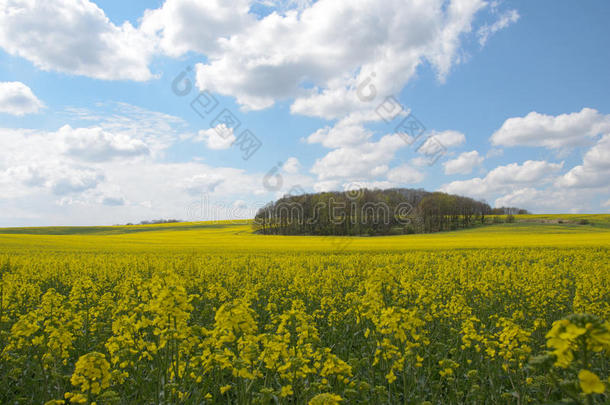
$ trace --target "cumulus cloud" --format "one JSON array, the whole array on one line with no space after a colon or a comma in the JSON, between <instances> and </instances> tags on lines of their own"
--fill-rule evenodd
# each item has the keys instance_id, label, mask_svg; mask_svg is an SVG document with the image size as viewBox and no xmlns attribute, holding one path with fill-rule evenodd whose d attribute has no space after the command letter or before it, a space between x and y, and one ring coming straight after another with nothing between
<instances>
[{"instance_id":1,"label":"cumulus cloud","mask_svg":"<svg viewBox=\"0 0 610 405\"><path fill-rule=\"evenodd\" d=\"M335 178L340 178L350 180L365 179L369 179L377 177L388 171L388 165L393 158L397 150L403 147L407 146L403 139L397 134L383 136L378 142L368 142L355 146L346 146L335 149L330 152L322 158L316 160L311 170L311 172L317 175L319 180L329 180Z\"/></svg>"},{"instance_id":2,"label":"cumulus cloud","mask_svg":"<svg viewBox=\"0 0 610 405\"><path fill-rule=\"evenodd\" d=\"M316 192L320 192L335 191L339 189L340 181L336 180L323 180L325 181L320 181L316 182L313 186L314 191Z\"/></svg>"},{"instance_id":3,"label":"cumulus cloud","mask_svg":"<svg viewBox=\"0 0 610 405\"><path fill-rule=\"evenodd\" d=\"M77 171L72 168L61 177L51 180L51 189L54 194L59 195L63 195L71 193L81 192L88 189L95 188L99 182L103 181L103 175L89 170L81 171Z\"/></svg>"},{"instance_id":4,"label":"cumulus cloud","mask_svg":"<svg viewBox=\"0 0 610 405\"><path fill-rule=\"evenodd\" d=\"M126 22L119 26L112 23L98 6L87 0L65 0L59 1L37 0L23 1L10 0L0 2L0 47L10 54L20 56L30 61L42 70L50 70L108 80L127 80L144 81L153 78L148 66L155 48L155 42L141 31Z\"/></svg>"},{"instance_id":5,"label":"cumulus cloud","mask_svg":"<svg viewBox=\"0 0 610 405\"><path fill-rule=\"evenodd\" d=\"M598 209L591 204L600 193L610 192L610 186L607 180L610 175L610 115L604 115L593 109L584 108L579 112L552 116L532 112L525 116L508 119L492 137L492 143L497 145L512 146L518 145L543 147L554 150L586 145L594 143L592 147L585 153L581 164L573 167L564 174L548 175L542 176L540 181L533 183L529 182L514 183L506 187L494 187L484 179L472 179L465 182L454 182L444 187L451 189L466 190L469 186L486 192L488 196L492 194L503 194L496 199L496 205L510 205L523 206L541 212L581 212ZM544 173L544 165L539 165L538 170L540 174Z\"/></svg>"},{"instance_id":6,"label":"cumulus cloud","mask_svg":"<svg viewBox=\"0 0 610 405\"><path fill-rule=\"evenodd\" d=\"M0 82L0 112L20 116L38 112L44 105L34 94L28 86L20 82Z\"/></svg>"},{"instance_id":7,"label":"cumulus cloud","mask_svg":"<svg viewBox=\"0 0 610 405\"><path fill-rule=\"evenodd\" d=\"M63 164L58 162L45 162L41 164L32 162L28 164L11 167L5 171L6 175L14 181L20 182L24 185L30 187L41 187L50 190L53 194L61 196L73 193L78 193L95 187L104 180L104 176L102 172L93 168Z\"/></svg>"},{"instance_id":8,"label":"cumulus cloud","mask_svg":"<svg viewBox=\"0 0 610 405\"><path fill-rule=\"evenodd\" d=\"M439 149L444 150L464 144L466 140L465 135L460 132L452 130L442 131L443 132L432 131L421 146L417 147L417 152L426 155L433 155L439 151Z\"/></svg>"},{"instance_id":9,"label":"cumulus cloud","mask_svg":"<svg viewBox=\"0 0 610 405\"><path fill-rule=\"evenodd\" d=\"M289 173L297 162L289 159L281 173L283 180L281 189L268 191L262 181L265 172L252 172L230 167L216 167L192 161L167 163L162 153L152 153L155 147L162 151L165 145L192 138L192 134L176 134L181 124L154 113L122 106L119 112L112 108L109 115L82 110L57 115L70 117L71 124L54 131L0 128L0 187L3 193L3 209L0 213L0 223L12 225L105 224L122 223L162 217L197 220L220 219L234 214L232 202L239 198L255 204L250 212L255 212L277 192L281 195L291 191L297 185L302 189L312 188L313 177L298 172ZM211 217L201 202L202 195L209 195L211 199L224 201L225 210ZM148 147L150 153L134 154L141 142ZM74 115L90 126L82 127L74 124ZM163 139L155 144L153 139Z\"/></svg>"},{"instance_id":10,"label":"cumulus cloud","mask_svg":"<svg viewBox=\"0 0 610 405\"><path fill-rule=\"evenodd\" d=\"M407 165L402 165L392 169L388 171L387 175L387 179L391 182L397 184L401 186L405 186L418 183L422 181L425 177L423 173Z\"/></svg>"},{"instance_id":11,"label":"cumulus cloud","mask_svg":"<svg viewBox=\"0 0 610 405\"><path fill-rule=\"evenodd\" d=\"M94 188L90 188L82 192L63 196L56 203L61 206L71 206L70 209L75 209L75 207L87 207L96 206L102 209L106 207L125 207L131 204L125 197L121 189L118 185L105 182L104 183L100 183ZM109 212L117 213L116 209Z\"/></svg>"},{"instance_id":12,"label":"cumulus cloud","mask_svg":"<svg viewBox=\"0 0 610 405\"><path fill-rule=\"evenodd\" d=\"M495 200L495 206L500 207L526 207L524 206L530 207L533 205L539 205L539 199L548 191L544 190L540 190L530 187L518 189L513 192L507 194Z\"/></svg>"},{"instance_id":13,"label":"cumulus cloud","mask_svg":"<svg viewBox=\"0 0 610 405\"><path fill-rule=\"evenodd\" d=\"M394 187L398 184L417 183L423 179L423 174L409 166L397 167L395 171L390 171L390 165L396 153L399 149L411 146L414 152L420 154L410 162L415 166L428 166L433 163L449 149L462 145L466 141L465 134L454 130L438 131L431 131L426 137L422 136L419 145L415 140L404 134L385 135L376 142L371 141L374 132L366 128L362 122L352 121L348 119L342 119L332 126L328 126L318 130L305 139L309 143L321 143L323 146L334 149L314 163L311 172L318 176L319 184L319 189L327 189L329 179L341 179L345 181L369 181L387 175L388 187Z\"/></svg>"},{"instance_id":14,"label":"cumulus cloud","mask_svg":"<svg viewBox=\"0 0 610 405\"><path fill-rule=\"evenodd\" d=\"M468 174L472 172L474 168L482 164L485 158L479 155L478 151L474 150L469 152L465 152L461 154L456 158L443 163L444 173L448 175L455 174Z\"/></svg>"},{"instance_id":15,"label":"cumulus cloud","mask_svg":"<svg viewBox=\"0 0 610 405\"><path fill-rule=\"evenodd\" d=\"M278 99L296 98L290 110L295 113L332 119L342 117L354 111L371 109L375 107L358 99L358 87L366 78L374 76L375 91L381 98L397 92L414 76L417 67L426 60L434 66L442 79L457 60L461 36L471 31L473 18L486 4L480 0L455 0L448 3L440 0L421 2L387 1L382 8L374 0L358 0L346 2L320 0L301 10L289 10L283 13L273 12L256 21L243 23L232 35L224 37L206 49L208 61L197 65L197 81L199 87L235 97L245 109L261 109L269 107Z\"/></svg>"},{"instance_id":16,"label":"cumulus cloud","mask_svg":"<svg viewBox=\"0 0 610 405\"><path fill-rule=\"evenodd\" d=\"M209 149L216 150L222 150L230 148L236 138L233 132L233 128L229 128L224 124L217 125L218 126L204 130L200 130L197 137L193 138L197 141L203 141Z\"/></svg>"},{"instance_id":17,"label":"cumulus cloud","mask_svg":"<svg viewBox=\"0 0 610 405\"><path fill-rule=\"evenodd\" d=\"M610 134L604 136L589 150L585 154L581 165L576 166L569 171L557 181L557 185L561 187L580 188L597 188L599 187L610 188L610 184L608 180L610 177Z\"/></svg>"},{"instance_id":18,"label":"cumulus cloud","mask_svg":"<svg viewBox=\"0 0 610 405\"><path fill-rule=\"evenodd\" d=\"M308 143L319 143L328 148L336 148L344 146L352 146L360 144L367 141L372 135L372 131L366 129L360 124L349 124L341 121L332 126L326 126L313 133L306 139Z\"/></svg>"},{"instance_id":19,"label":"cumulus cloud","mask_svg":"<svg viewBox=\"0 0 610 405\"><path fill-rule=\"evenodd\" d=\"M298 172L301 166L299 160L295 157L289 157L283 165L282 168L283 171L290 174L293 174Z\"/></svg>"},{"instance_id":20,"label":"cumulus cloud","mask_svg":"<svg viewBox=\"0 0 610 405\"><path fill-rule=\"evenodd\" d=\"M189 194L193 195L197 195L208 192L213 192L225 179L224 177L218 174L210 174L207 173L195 175L187 179L182 182L182 186Z\"/></svg>"},{"instance_id":21,"label":"cumulus cloud","mask_svg":"<svg viewBox=\"0 0 610 405\"><path fill-rule=\"evenodd\" d=\"M500 128L491 137L491 144L505 146L537 146L552 149L579 146L590 144L593 139L601 133L610 132L610 115L602 115L596 109L584 108L579 112L554 116L531 112L524 117L516 117L507 119Z\"/></svg>"},{"instance_id":22,"label":"cumulus cloud","mask_svg":"<svg viewBox=\"0 0 610 405\"><path fill-rule=\"evenodd\" d=\"M123 158L146 155L150 152L147 146L142 140L132 138L125 134L115 134L105 131L101 127L83 128L72 128L68 124L59 129L57 135L63 139L65 153L75 158L80 160L97 162L111 160L117 158Z\"/></svg>"},{"instance_id":23,"label":"cumulus cloud","mask_svg":"<svg viewBox=\"0 0 610 405\"><path fill-rule=\"evenodd\" d=\"M72 121L84 121L94 126L80 127L66 124L56 131L0 128L0 182L5 198L24 198L32 193L68 196L66 201L85 201L77 195L102 187L108 188L108 182L125 176L127 172L135 170L135 166L125 167L113 176L108 177L106 173L123 162L130 165L142 160L150 160L154 158L153 150L161 151L169 143L168 139L180 139L175 133L174 122L163 113L160 118L153 112L121 105L118 111L114 109L106 116L98 116L86 110L70 111L59 114L68 117ZM86 200L103 204L103 197L97 196ZM121 195L113 192L103 194L113 199Z\"/></svg>"},{"instance_id":24,"label":"cumulus cloud","mask_svg":"<svg viewBox=\"0 0 610 405\"><path fill-rule=\"evenodd\" d=\"M281 99L294 99L290 110L294 113L334 119L359 111L371 111L376 107L358 97L360 85L368 78L374 78L373 85L378 99L399 92L415 74L417 67L426 62L433 66L440 80L444 79L454 64L461 62L460 51L463 35L472 32L474 18L488 4L482 0L432 0L424 2L386 1L381 8L375 0L333 1L291 0L287 2L266 1L270 12L254 16L251 0L224 1L167 0L158 8L145 11L136 27L127 21L120 23L111 22L102 9L89 0L18 1L11 0L0 3L0 46L9 53L27 59L39 68L107 80L146 81L156 76L148 69L152 59L160 54L176 58L192 52L205 56L205 60L196 67L198 87L234 97L246 109L264 109ZM501 19L487 29L492 33L505 26Z\"/></svg>"},{"instance_id":25,"label":"cumulus cloud","mask_svg":"<svg viewBox=\"0 0 610 405\"><path fill-rule=\"evenodd\" d=\"M430 161L428 158L420 156L418 156L410 160L410 164L417 167L421 167L428 166L430 165Z\"/></svg>"},{"instance_id":26,"label":"cumulus cloud","mask_svg":"<svg viewBox=\"0 0 610 405\"><path fill-rule=\"evenodd\" d=\"M599 208L593 206L592 202L594 199L595 195L589 192L585 192L573 190L564 190L551 187L547 188L539 189L529 187L520 189L498 198L494 202L496 207L504 206L523 207L535 213L576 213L591 212L591 210Z\"/></svg>"},{"instance_id":27,"label":"cumulus cloud","mask_svg":"<svg viewBox=\"0 0 610 405\"><path fill-rule=\"evenodd\" d=\"M473 178L468 180L456 181L450 183L442 186L440 190L450 193L475 197L489 197L499 193L508 193L520 188L542 185L551 182L553 178L563 167L563 163L552 163L544 161L534 161L528 160L522 164L514 163L498 167L492 170L484 178Z\"/></svg>"},{"instance_id":28,"label":"cumulus cloud","mask_svg":"<svg viewBox=\"0 0 610 405\"><path fill-rule=\"evenodd\" d=\"M142 19L141 30L149 35L158 37L160 50L170 56L176 57L181 56L190 51L205 54L219 51L222 40L242 31L255 22L254 15L248 14L250 6L250 0L240 0L228 2L220 0L203 1L187 0L166 0L160 8L146 11Z\"/></svg>"}]
</instances>

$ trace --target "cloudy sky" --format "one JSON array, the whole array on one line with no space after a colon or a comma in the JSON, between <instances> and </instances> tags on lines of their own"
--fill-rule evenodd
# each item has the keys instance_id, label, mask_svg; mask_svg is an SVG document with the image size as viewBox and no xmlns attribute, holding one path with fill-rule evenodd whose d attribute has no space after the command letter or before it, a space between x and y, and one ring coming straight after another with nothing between
<instances>
[{"instance_id":1,"label":"cloudy sky","mask_svg":"<svg viewBox=\"0 0 610 405\"><path fill-rule=\"evenodd\" d=\"M599 1L367 0L164 0L128 2L115 0L0 0L0 226L112 224L159 218L198 220L246 217L263 204L284 194L363 187L403 187L439 190L485 199L493 206L520 206L537 213L610 212L610 54L608 50L610 2Z\"/></svg>"}]
</instances>

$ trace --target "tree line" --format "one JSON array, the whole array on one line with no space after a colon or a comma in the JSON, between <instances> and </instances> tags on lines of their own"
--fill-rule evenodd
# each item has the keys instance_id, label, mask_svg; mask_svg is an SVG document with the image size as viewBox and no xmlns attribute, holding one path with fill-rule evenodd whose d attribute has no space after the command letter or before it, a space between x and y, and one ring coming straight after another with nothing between
<instances>
[{"instance_id":1,"label":"tree line","mask_svg":"<svg viewBox=\"0 0 610 405\"><path fill-rule=\"evenodd\" d=\"M428 192L422 189L395 188L383 190L360 189L343 192L325 192L292 196L288 195L268 204L259 210L254 219L254 228L257 233L288 235L381 235L437 232L471 227L485 222L488 215L499 215L497 209L493 209L485 202L466 197L439 192ZM502 215L528 212L524 210L502 207Z\"/></svg>"}]
</instances>

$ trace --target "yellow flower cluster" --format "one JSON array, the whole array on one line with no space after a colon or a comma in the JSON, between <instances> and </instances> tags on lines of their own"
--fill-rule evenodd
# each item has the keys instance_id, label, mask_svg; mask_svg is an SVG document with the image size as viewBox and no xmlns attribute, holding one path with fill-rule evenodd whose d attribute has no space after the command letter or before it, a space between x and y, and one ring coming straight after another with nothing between
<instances>
[{"instance_id":1,"label":"yellow flower cluster","mask_svg":"<svg viewBox=\"0 0 610 405\"><path fill-rule=\"evenodd\" d=\"M514 397L527 404L581 397L598 404L608 400L607 357L610 350L610 271L607 248L498 249L446 249L378 252L356 251L337 254L224 251L221 255L194 251L115 252L33 251L8 255L0 277L0 349L0 403L220 403L294 403L299 404L394 403L506 403ZM532 358L549 356L549 368L533 368Z\"/></svg>"},{"instance_id":2,"label":"yellow flower cluster","mask_svg":"<svg viewBox=\"0 0 610 405\"><path fill-rule=\"evenodd\" d=\"M96 352L92 352L80 357L76 363L74 372L71 378L72 385L80 388L81 392L90 392L93 394L99 394L101 390L109 387L110 381L110 366L103 354Z\"/></svg>"},{"instance_id":3,"label":"yellow flower cluster","mask_svg":"<svg viewBox=\"0 0 610 405\"><path fill-rule=\"evenodd\" d=\"M575 356L575 352L581 350L586 351L599 352L603 351L610 352L610 322L602 322L599 318L589 315L582 315L576 314L564 319L554 322L552 327L546 336L547 340L547 346L553 349L552 353L556 358L555 366L566 368L571 364Z\"/></svg>"},{"instance_id":4,"label":"yellow flower cluster","mask_svg":"<svg viewBox=\"0 0 610 405\"><path fill-rule=\"evenodd\" d=\"M80 357L76 363L74 372L70 380L72 385L80 389L80 392L68 392L63 396L72 403L86 403L93 397L97 396L104 390L110 386L110 365L103 354L96 352L91 352Z\"/></svg>"}]
</instances>

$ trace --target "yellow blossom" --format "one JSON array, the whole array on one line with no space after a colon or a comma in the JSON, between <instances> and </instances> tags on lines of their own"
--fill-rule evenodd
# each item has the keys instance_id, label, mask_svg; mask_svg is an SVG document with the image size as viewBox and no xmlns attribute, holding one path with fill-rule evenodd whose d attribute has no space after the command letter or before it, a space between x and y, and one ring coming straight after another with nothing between
<instances>
[{"instance_id":1,"label":"yellow blossom","mask_svg":"<svg viewBox=\"0 0 610 405\"><path fill-rule=\"evenodd\" d=\"M579 383L582 390L585 394L597 393L600 394L604 393L605 389L605 385L601 381L597 375L587 370L581 370L578 375Z\"/></svg>"}]
</instances>

